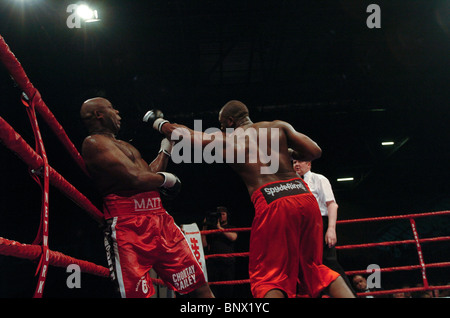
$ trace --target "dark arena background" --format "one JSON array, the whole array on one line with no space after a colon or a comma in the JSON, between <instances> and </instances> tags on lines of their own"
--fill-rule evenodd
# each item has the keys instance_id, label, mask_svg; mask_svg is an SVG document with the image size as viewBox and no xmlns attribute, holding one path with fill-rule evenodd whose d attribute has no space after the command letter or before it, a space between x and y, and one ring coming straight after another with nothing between
<instances>
[{"instance_id":1,"label":"dark arena background","mask_svg":"<svg viewBox=\"0 0 450 318\"><path fill-rule=\"evenodd\" d=\"M88 97L101 96L108 98L121 113L122 128L118 138L132 142L150 163L159 151L161 135L141 123L142 115L151 108L161 109L168 120L192 127L195 119L202 119L203 128L218 127L218 110L230 99L242 100L249 108L252 121L285 120L317 142L323 151L322 157L312 163L313 171L325 175L331 182L339 208L337 220L344 220L450 210L449 162L450 52L450 0L401 1L397 0L336 0L328 1L306 0L127 1L107 0L85 2L97 11L99 21L88 23L81 20L79 27L68 27L69 6L78 2L61 0L2 0L0 4L0 33L78 150L86 134L79 117L80 106ZM230 223L239 228L251 227L254 210L243 183L226 164L171 164L167 168L181 179L183 187L178 199L166 203L166 208L179 224L201 223L208 210L223 204L231 212ZM30 176L27 166L9 148L0 148L0 237L28 244L36 237L40 221L41 189ZM50 186L49 249L107 267L102 230L85 211L54 188ZM378 264L381 268L419 264L415 244L358 249L338 250L339 261L346 271L366 269L369 264ZM67 269L50 266L43 296L47 298L114 298L119 296L107 278L82 273L81 288L67 288ZM341 224L337 226L338 245L356 244L414 239L407 220L353 224ZM37 115L50 165L101 209L101 200L90 179L86 177L48 127ZM0 255L0 298L32 298L37 282L36 261ZM0 115L34 148L34 137L19 90L4 67L0 67ZM421 238L450 236L450 215L417 218L417 229ZM381 284L384 289L415 287L423 281L419 270L382 273ZM449 262L449 241L422 244L425 263ZM429 285L448 285L450 281L449 267L427 269ZM373 3L380 7L380 25L371 28L368 8ZM247 258L238 258L236 279L248 279ZM249 233L239 233L235 252L248 252ZM251 298L249 284L235 286L236 298ZM340 183L338 178L354 178Z\"/></svg>"}]
</instances>

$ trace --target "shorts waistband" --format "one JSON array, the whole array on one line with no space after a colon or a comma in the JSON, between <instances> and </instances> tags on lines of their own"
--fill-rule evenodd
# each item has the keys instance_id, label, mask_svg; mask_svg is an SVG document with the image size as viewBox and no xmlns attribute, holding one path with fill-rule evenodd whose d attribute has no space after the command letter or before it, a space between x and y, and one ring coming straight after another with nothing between
<instances>
[{"instance_id":1,"label":"shorts waistband","mask_svg":"<svg viewBox=\"0 0 450 318\"><path fill-rule=\"evenodd\" d=\"M166 213L166 212L162 204L159 192L155 191L151 191L128 196L121 196L114 194L107 195L103 199L104 218L106 219L119 216L128 216L148 214Z\"/></svg>"},{"instance_id":2,"label":"shorts waistband","mask_svg":"<svg viewBox=\"0 0 450 318\"><path fill-rule=\"evenodd\" d=\"M251 197L252 202L256 202L259 197L263 197L268 205L269 204L278 199L283 197L301 194L310 193L310 191L308 187L301 178L295 178L287 180L280 180L268 183L262 186L255 190Z\"/></svg>"}]
</instances>

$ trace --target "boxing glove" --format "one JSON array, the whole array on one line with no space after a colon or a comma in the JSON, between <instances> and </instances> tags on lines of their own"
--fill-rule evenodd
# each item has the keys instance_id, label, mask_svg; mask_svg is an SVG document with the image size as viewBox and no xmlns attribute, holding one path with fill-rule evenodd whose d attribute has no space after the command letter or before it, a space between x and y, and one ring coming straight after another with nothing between
<instances>
[{"instance_id":1,"label":"boxing glove","mask_svg":"<svg viewBox=\"0 0 450 318\"><path fill-rule=\"evenodd\" d=\"M169 199L173 199L174 198L180 193L181 189L181 182L179 178L174 175L170 173L164 172L157 172L157 174L160 174L164 176L164 181L162 185L160 186L159 190L162 195Z\"/></svg>"},{"instance_id":2,"label":"boxing glove","mask_svg":"<svg viewBox=\"0 0 450 318\"><path fill-rule=\"evenodd\" d=\"M170 157L171 155L172 150L174 142L171 141L166 138L164 138L161 142L160 150L159 150L158 154L162 152L168 156Z\"/></svg>"},{"instance_id":3,"label":"boxing glove","mask_svg":"<svg viewBox=\"0 0 450 318\"><path fill-rule=\"evenodd\" d=\"M161 134L161 128L164 124L170 122L164 119L164 114L159 110L149 110L144 116L142 120L146 123L151 124L154 129L159 131Z\"/></svg>"}]
</instances>

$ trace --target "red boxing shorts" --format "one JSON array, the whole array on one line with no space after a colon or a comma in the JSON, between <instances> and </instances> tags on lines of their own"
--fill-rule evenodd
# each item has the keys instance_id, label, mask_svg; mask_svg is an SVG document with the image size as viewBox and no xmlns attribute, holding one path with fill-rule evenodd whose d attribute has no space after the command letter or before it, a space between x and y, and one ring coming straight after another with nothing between
<instances>
[{"instance_id":1,"label":"red boxing shorts","mask_svg":"<svg viewBox=\"0 0 450 318\"><path fill-rule=\"evenodd\" d=\"M299 178L289 180L272 182L261 187L252 194L251 199L255 208L255 216L253 221L250 239L249 262L249 273L252 293L255 298L262 298L269 290L278 289L282 291L290 298L296 297L297 294L318 297L323 289L330 285L340 275L322 264L323 235L322 228L322 219L317 201L305 183Z\"/></svg>"},{"instance_id":2,"label":"red boxing shorts","mask_svg":"<svg viewBox=\"0 0 450 318\"><path fill-rule=\"evenodd\" d=\"M149 271L153 268L162 280L172 289L182 294L189 293L206 283L205 277L200 265L192 252L184 235L173 219L162 206L159 192L152 191L127 197L109 195L104 198L104 213L108 225L105 231L105 245L112 279L118 283L121 296L125 298L148 298L154 294L154 289L150 277Z\"/></svg>"}]
</instances>

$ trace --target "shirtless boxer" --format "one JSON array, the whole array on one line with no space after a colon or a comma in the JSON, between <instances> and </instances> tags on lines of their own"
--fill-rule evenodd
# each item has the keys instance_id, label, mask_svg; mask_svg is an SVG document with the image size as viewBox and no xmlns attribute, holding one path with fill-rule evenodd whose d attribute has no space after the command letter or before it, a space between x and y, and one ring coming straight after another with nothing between
<instances>
[{"instance_id":1,"label":"shirtless boxer","mask_svg":"<svg viewBox=\"0 0 450 318\"><path fill-rule=\"evenodd\" d=\"M138 150L129 143L116 139L121 123L119 113L107 99L97 97L84 102L79 113L90 135L85 138L82 147L82 154L89 172L103 196L105 218L108 226L105 232L105 244L108 254L112 278L118 283L121 297L136 298L147 298L155 294L148 270L153 268L167 285L178 292L196 297L212 298L213 294L205 280L204 274L181 231L175 224L173 219L162 206L159 192L176 192L180 185L179 179L172 174L163 172L166 168L170 154L171 143L166 139L161 143L161 149L156 159L149 166L143 159Z\"/></svg>"},{"instance_id":2,"label":"shirtless boxer","mask_svg":"<svg viewBox=\"0 0 450 318\"><path fill-rule=\"evenodd\" d=\"M297 293L318 298L323 291L332 297L355 298L340 275L322 264L322 222L317 201L304 182L296 174L291 165L291 156L298 160L312 160L321 156L321 150L315 142L305 135L298 132L288 123L280 121L252 123L247 107L239 101L230 101L220 110L219 117L222 133L214 134L214 137L191 130L184 126L170 123L157 111L150 111L143 118L168 138L174 140L173 131L177 133L183 129L190 133L181 135L190 139L194 146L200 144L204 148L215 138L223 138L223 158L225 158L230 147L239 148L238 142L231 145L224 130L231 127L241 134L249 129L255 129L259 138L262 131L269 133L267 148L271 149L272 134L278 133L278 154L279 166L275 173L261 174L262 169L270 164L260 161L254 162L249 161L249 151L245 152L246 159L244 163L228 163L240 176L246 185L255 208L255 212L250 239L249 272L252 293L255 298L275 298L296 297ZM248 137L244 143L247 151L251 144Z\"/></svg>"}]
</instances>

